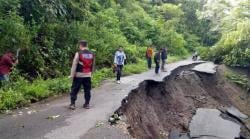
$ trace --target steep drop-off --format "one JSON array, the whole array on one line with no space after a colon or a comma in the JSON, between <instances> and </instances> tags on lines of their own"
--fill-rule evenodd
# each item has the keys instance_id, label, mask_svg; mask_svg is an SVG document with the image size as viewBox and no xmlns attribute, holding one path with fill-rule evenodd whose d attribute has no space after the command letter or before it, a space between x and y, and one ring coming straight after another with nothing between
<instances>
[{"instance_id":1,"label":"steep drop-off","mask_svg":"<svg viewBox=\"0 0 250 139\"><path fill-rule=\"evenodd\" d=\"M152 80L148 80L141 83L137 89L131 91L128 97L123 100L122 105L117 112L123 113L124 116L128 125L128 130L132 136L138 139L149 139L168 138L171 131L176 130L184 134L189 135L189 124L193 116L196 112L197 108L209 108L222 110L223 108L233 106L237 108L246 114L250 114L248 108L250 100L245 92L225 79L223 74L224 70L220 66L215 74L210 74L192 71L192 65L178 68L172 72L170 76L166 77L163 82L157 82ZM234 121L242 126L241 137L249 137L249 132L242 123L234 119L232 120ZM243 97L247 99L242 100Z\"/></svg>"}]
</instances>

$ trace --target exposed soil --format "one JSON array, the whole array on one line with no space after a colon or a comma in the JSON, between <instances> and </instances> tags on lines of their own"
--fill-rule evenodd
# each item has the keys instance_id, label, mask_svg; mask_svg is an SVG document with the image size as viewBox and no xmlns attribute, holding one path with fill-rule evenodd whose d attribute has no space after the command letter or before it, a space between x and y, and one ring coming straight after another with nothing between
<instances>
[{"instance_id":1,"label":"exposed soil","mask_svg":"<svg viewBox=\"0 0 250 139\"><path fill-rule=\"evenodd\" d=\"M221 66L217 69L217 73L213 75L191 71L192 66L184 66L186 67L181 67L173 71L171 75L165 78L163 83L150 80L142 82L138 88L134 90L132 90L128 97L123 102L123 104L119 110L126 117L129 131L132 136L138 139L150 139L167 138L171 130L176 129L183 133L188 133L188 126L197 108L217 108L219 109L225 106L234 106L246 115L250 116L250 96L242 89L231 83L224 78L225 67ZM248 130L242 126L242 137L250 138ZM246 125L250 125L250 120L244 121Z\"/></svg>"}]
</instances>

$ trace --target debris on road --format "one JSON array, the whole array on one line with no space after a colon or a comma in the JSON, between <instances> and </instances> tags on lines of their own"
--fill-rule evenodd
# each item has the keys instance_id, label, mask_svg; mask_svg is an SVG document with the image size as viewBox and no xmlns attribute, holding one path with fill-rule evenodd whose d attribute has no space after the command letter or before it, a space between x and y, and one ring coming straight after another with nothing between
<instances>
[{"instance_id":1,"label":"debris on road","mask_svg":"<svg viewBox=\"0 0 250 139\"><path fill-rule=\"evenodd\" d=\"M103 127L104 125L104 123L102 122L97 122L96 127Z\"/></svg>"},{"instance_id":2,"label":"debris on road","mask_svg":"<svg viewBox=\"0 0 250 139\"><path fill-rule=\"evenodd\" d=\"M110 124L112 125L117 124L118 121L122 119L121 118L120 115L119 115L115 113L116 114L111 115L109 119Z\"/></svg>"},{"instance_id":3,"label":"debris on road","mask_svg":"<svg viewBox=\"0 0 250 139\"><path fill-rule=\"evenodd\" d=\"M50 120L56 119L60 117L60 115L53 115L55 116L50 116L45 119L52 119Z\"/></svg>"},{"instance_id":4,"label":"debris on road","mask_svg":"<svg viewBox=\"0 0 250 139\"><path fill-rule=\"evenodd\" d=\"M32 111L27 111L27 114L30 115L37 112L36 110L30 110Z\"/></svg>"},{"instance_id":5,"label":"debris on road","mask_svg":"<svg viewBox=\"0 0 250 139\"><path fill-rule=\"evenodd\" d=\"M23 112L19 111L18 114L20 116L24 115L23 114Z\"/></svg>"}]
</instances>

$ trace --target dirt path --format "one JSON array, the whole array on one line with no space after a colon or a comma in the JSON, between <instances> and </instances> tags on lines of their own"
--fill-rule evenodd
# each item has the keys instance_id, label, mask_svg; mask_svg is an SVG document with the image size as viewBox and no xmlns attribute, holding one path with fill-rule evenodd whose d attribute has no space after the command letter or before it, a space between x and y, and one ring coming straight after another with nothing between
<instances>
[{"instance_id":1,"label":"dirt path","mask_svg":"<svg viewBox=\"0 0 250 139\"><path fill-rule=\"evenodd\" d=\"M126 77L122 78L122 84L118 85L111 81L105 81L101 87L94 89L92 93L92 108L89 110L82 109L83 97L82 95L78 97L77 105L78 109L75 111L70 111L64 107L69 103L69 97L63 97L44 104L36 104L28 108L16 111L16 112L10 115L0 115L0 132L1 138L6 139L31 139L38 138L61 139L70 139L81 138L92 128L96 126L99 121L106 121L110 115L120 106L122 100L131 90L136 88L140 82L149 79L153 80L160 81L166 76L169 75L172 70L180 66L184 65L188 65L194 62L190 60L185 60L179 62L167 65L168 72L163 72L159 75L155 75L153 70L140 74ZM51 116L56 116L55 120L52 118L46 119Z\"/></svg>"}]
</instances>

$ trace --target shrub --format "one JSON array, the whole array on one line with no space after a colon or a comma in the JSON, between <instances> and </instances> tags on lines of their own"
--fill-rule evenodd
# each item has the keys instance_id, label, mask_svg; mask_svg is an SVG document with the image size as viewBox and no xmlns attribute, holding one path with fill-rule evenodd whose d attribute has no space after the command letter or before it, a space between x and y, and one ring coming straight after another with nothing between
<instances>
[{"instance_id":1,"label":"shrub","mask_svg":"<svg viewBox=\"0 0 250 139\"><path fill-rule=\"evenodd\" d=\"M70 87L71 83L69 78L55 78L57 79L47 80L49 81L44 81L44 83L48 85L48 90L52 92L52 95L55 95L69 92L70 91Z\"/></svg>"},{"instance_id":2,"label":"shrub","mask_svg":"<svg viewBox=\"0 0 250 139\"><path fill-rule=\"evenodd\" d=\"M28 102L20 92L15 91L11 89L10 89L7 91L0 90L0 111L5 110L17 108L19 106L23 106L23 105L28 103Z\"/></svg>"},{"instance_id":3,"label":"shrub","mask_svg":"<svg viewBox=\"0 0 250 139\"><path fill-rule=\"evenodd\" d=\"M132 65L126 65L124 66L124 70L123 75L125 76L133 74L138 74L147 70L146 61L147 60L139 60L137 61L139 62L134 65L130 64Z\"/></svg>"},{"instance_id":4,"label":"shrub","mask_svg":"<svg viewBox=\"0 0 250 139\"><path fill-rule=\"evenodd\" d=\"M231 73L226 73L226 78L233 82L234 83L248 90L249 92L250 90L250 81L246 75L242 75L234 73L229 72Z\"/></svg>"},{"instance_id":5,"label":"shrub","mask_svg":"<svg viewBox=\"0 0 250 139\"><path fill-rule=\"evenodd\" d=\"M40 100L46 98L51 95L52 92L51 92L46 84L42 84L45 83L40 81L35 81L33 84L25 86L22 88L20 88L20 91L22 91L25 98L25 99L30 100L33 102L39 101Z\"/></svg>"},{"instance_id":6,"label":"shrub","mask_svg":"<svg viewBox=\"0 0 250 139\"><path fill-rule=\"evenodd\" d=\"M200 47L198 48L197 49L197 50L199 54L199 56L202 58L200 59L207 60L211 59L211 53L210 55L211 51L209 47Z\"/></svg>"},{"instance_id":7,"label":"shrub","mask_svg":"<svg viewBox=\"0 0 250 139\"><path fill-rule=\"evenodd\" d=\"M26 48L29 46L30 42L30 37L29 32L23 23L23 19L15 13L9 13L5 18L1 17L0 20L0 54L2 54L9 50L11 50L15 51L19 48Z\"/></svg>"},{"instance_id":8,"label":"shrub","mask_svg":"<svg viewBox=\"0 0 250 139\"><path fill-rule=\"evenodd\" d=\"M109 78L114 77L114 73L112 73L112 69L110 68L111 69L107 68L104 68L95 72L94 73L92 79L92 87L96 87L100 85L101 81L102 81Z\"/></svg>"}]
</instances>

